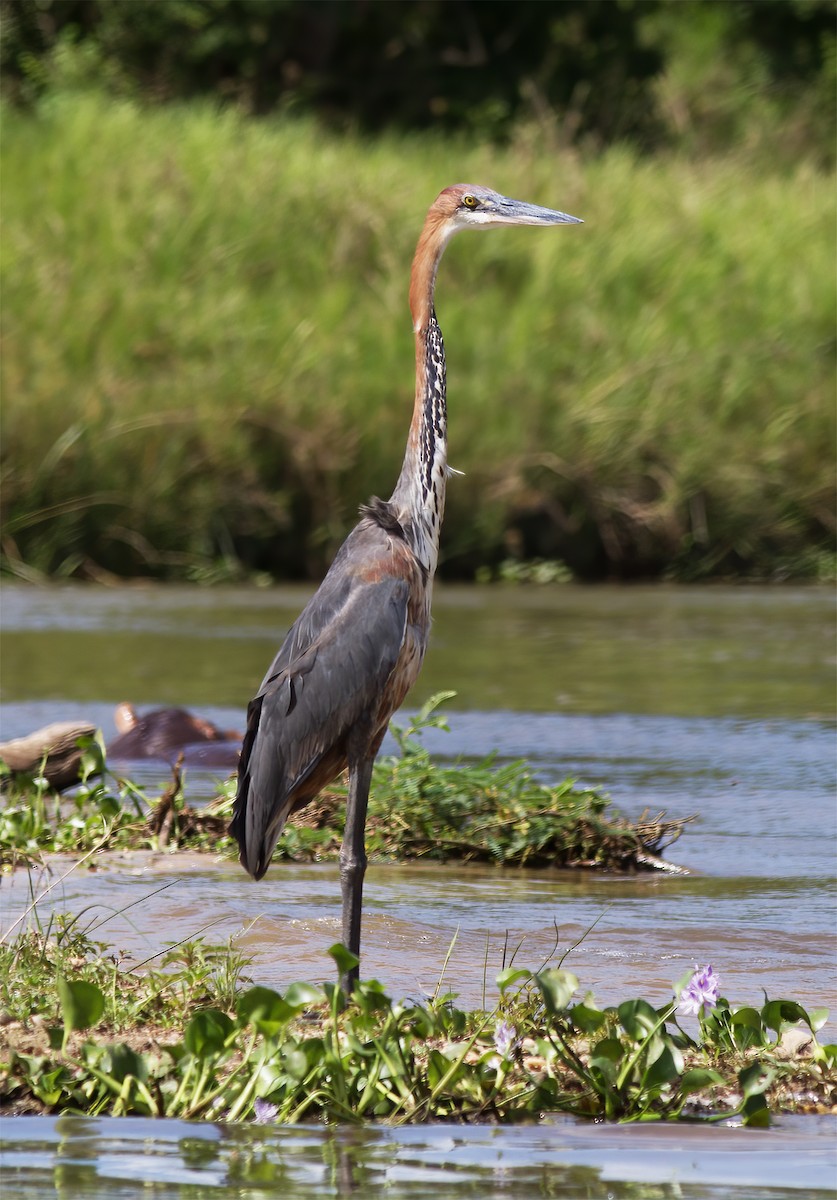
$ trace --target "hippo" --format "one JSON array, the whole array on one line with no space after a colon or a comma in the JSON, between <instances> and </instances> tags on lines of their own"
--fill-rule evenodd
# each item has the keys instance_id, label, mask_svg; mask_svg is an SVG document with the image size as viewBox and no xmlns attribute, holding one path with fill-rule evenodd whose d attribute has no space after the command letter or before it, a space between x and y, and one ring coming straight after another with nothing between
<instances>
[{"instance_id":1,"label":"hippo","mask_svg":"<svg viewBox=\"0 0 837 1200\"><path fill-rule=\"evenodd\" d=\"M108 745L107 760L132 761L142 759L158 759L172 764L182 752L186 765L234 770L237 766L243 734L233 730L221 730L209 721L194 715L182 708L160 708L141 714L127 701L116 706L114 717L118 736Z\"/></svg>"}]
</instances>

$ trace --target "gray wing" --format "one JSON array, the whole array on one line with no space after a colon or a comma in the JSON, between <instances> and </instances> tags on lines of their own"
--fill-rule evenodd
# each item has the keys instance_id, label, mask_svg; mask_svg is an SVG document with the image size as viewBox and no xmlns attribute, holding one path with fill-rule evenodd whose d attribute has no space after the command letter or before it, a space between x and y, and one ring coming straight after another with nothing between
<instances>
[{"instance_id":1,"label":"gray wing","mask_svg":"<svg viewBox=\"0 0 837 1200\"><path fill-rule=\"evenodd\" d=\"M238 789L230 831L240 844L242 865L258 879L263 875L293 803L294 793L314 786L313 794L343 768L347 735L375 707L398 660L407 624L409 581L392 574L386 536L377 528L362 525L347 539L322 584L288 634L248 711L248 726L241 753ZM330 775L314 785L324 770Z\"/></svg>"}]
</instances>

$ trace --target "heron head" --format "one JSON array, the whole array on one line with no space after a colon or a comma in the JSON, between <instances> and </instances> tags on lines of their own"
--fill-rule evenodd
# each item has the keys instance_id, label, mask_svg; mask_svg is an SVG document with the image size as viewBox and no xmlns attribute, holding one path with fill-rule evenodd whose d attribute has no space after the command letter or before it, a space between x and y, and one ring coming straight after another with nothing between
<instances>
[{"instance_id":1,"label":"heron head","mask_svg":"<svg viewBox=\"0 0 837 1200\"><path fill-rule=\"evenodd\" d=\"M507 197L491 189L476 185L458 184L445 189L440 195L437 202L443 210L450 224L450 233L464 228L475 227L484 228L514 225L549 225L583 223L580 219L561 212Z\"/></svg>"}]
</instances>

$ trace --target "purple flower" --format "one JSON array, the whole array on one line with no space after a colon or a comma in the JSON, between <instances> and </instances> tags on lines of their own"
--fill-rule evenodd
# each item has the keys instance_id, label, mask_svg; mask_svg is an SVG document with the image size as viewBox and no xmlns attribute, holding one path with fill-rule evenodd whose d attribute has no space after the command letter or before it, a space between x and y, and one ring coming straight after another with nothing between
<instances>
[{"instance_id":1,"label":"purple flower","mask_svg":"<svg viewBox=\"0 0 837 1200\"><path fill-rule=\"evenodd\" d=\"M502 1019L495 1027L494 1042L497 1053L503 1058L510 1057L517 1044L517 1032L514 1026Z\"/></svg>"},{"instance_id":2,"label":"purple flower","mask_svg":"<svg viewBox=\"0 0 837 1200\"><path fill-rule=\"evenodd\" d=\"M715 1007L719 996L719 980L711 965L701 968L695 967L695 971L687 986L681 993L677 1011L684 1015L705 1015L706 1011Z\"/></svg>"},{"instance_id":3,"label":"purple flower","mask_svg":"<svg viewBox=\"0 0 837 1200\"><path fill-rule=\"evenodd\" d=\"M271 1123L275 1120L278 1110L276 1106L260 1098L256 1098L254 1104L254 1122L257 1124L266 1124Z\"/></svg>"}]
</instances>

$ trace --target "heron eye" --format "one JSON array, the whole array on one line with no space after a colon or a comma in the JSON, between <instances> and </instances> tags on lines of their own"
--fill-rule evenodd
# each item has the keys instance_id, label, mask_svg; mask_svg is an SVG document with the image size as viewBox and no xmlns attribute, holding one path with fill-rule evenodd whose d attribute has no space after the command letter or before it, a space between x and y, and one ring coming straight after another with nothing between
<instances>
[{"instance_id":1,"label":"heron eye","mask_svg":"<svg viewBox=\"0 0 837 1200\"><path fill-rule=\"evenodd\" d=\"M477 207L479 202L477 198L473 195L469 194L463 197L462 202L467 208L473 209Z\"/></svg>"}]
</instances>

